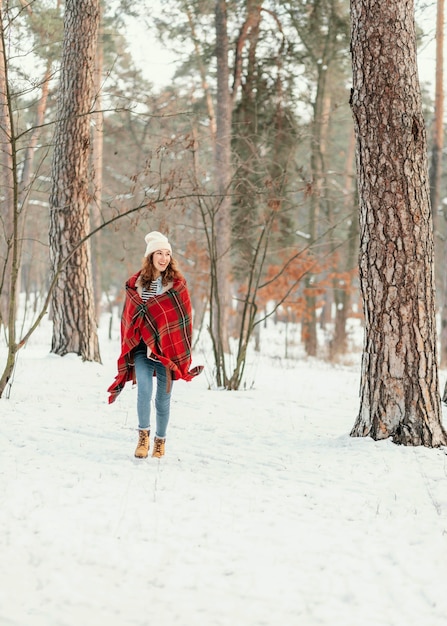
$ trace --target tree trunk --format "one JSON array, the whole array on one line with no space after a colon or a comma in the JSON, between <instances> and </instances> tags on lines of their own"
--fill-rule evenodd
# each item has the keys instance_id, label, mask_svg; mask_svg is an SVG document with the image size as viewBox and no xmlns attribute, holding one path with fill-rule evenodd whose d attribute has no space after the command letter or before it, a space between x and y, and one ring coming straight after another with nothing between
<instances>
[{"instance_id":1,"label":"tree trunk","mask_svg":"<svg viewBox=\"0 0 447 626\"><path fill-rule=\"evenodd\" d=\"M196 25L194 21L193 13L190 6L188 4L184 9L186 13L196 56L196 60L199 72L207 110L209 119L210 136L213 145L215 145L216 127L216 120L215 109L212 97L212 92L206 74L206 69L203 60L203 54L200 49L200 42L196 30Z\"/></svg>"},{"instance_id":2,"label":"tree trunk","mask_svg":"<svg viewBox=\"0 0 447 626\"><path fill-rule=\"evenodd\" d=\"M102 209L101 203L102 199L103 179L103 135L104 137L102 102L103 60L103 44L101 39L97 46L96 55L94 87L94 107L92 137L92 170L93 174L92 187L92 194L90 211L91 225L93 229L99 229L101 223ZM101 314L102 276L101 270L102 266L100 257L102 232L98 230L92 242L92 261L95 308L96 319L99 324Z\"/></svg>"},{"instance_id":3,"label":"tree trunk","mask_svg":"<svg viewBox=\"0 0 447 626\"><path fill-rule=\"evenodd\" d=\"M226 5L226 0L216 0L215 20L216 24L217 89L216 126L215 167L217 192L219 199L214 218L214 226L212 235L214 268L213 275L214 287L211 299L213 318L211 322L215 339L217 339L217 362L223 366L224 352L228 351L228 323L231 304L231 267L230 260L231 238L231 198L229 194L232 176L231 171L231 134L232 104L229 87L228 44ZM220 380L218 384L225 385L227 380Z\"/></svg>"},{"instance_id":4,"label":"tree trunk","mask_svg":"<svg viewBox=\"0 0 447 626\"><path fill-rule=\"evenodd\" d=\"M15 137L8 80L8 65L5 46L5 39L3 7L3 2L0 0L0 165L2 173L2 194L4 203L2 213L2 233L4 238L1 242L0 251L0 324L6 328L8 348L5 366L0 379L0 398L9 383L13 372L16 355L18 348L16 340L16 318L19 276L19 219L17 201L17 168L15 148Z\"/></svg>"},{"instance_id":5,"label":"tree trunk","mask_svg":"<svg viewBox=\"0 0 447 626\"><path fill-rule=\"evenodd\" d=\"M18 243L14 225L17 218L14 202L15 191L13 153L13 133L11 119L10 101L7 71L8 67L6 58L3 7L3 2L0 0L1 35L0 40L0 155L1 193L3 197L3 205L1 213L0 268L0 326L8 327L11 320L11 311L10 307L11 301L15 301L16 285L11 284L14 248ZM10 328L10 332L14 334L14 328ZM15 320L15 310L12 319ZM14 342L14 335L11 340Z\"/></svg>"},{"instance_id":6,"label":"tree trunk","mask_svg":"<svg viewBox=\"0 0 447 626\"><path fill-rule=\"evenodd\" d=\"M353 86L351 102L357 139L357 160L360 206L360 276L365 318L365 337L362 363L360 412L350 435L370 436L376 439L392 438L396 444L433 446L446 445L447 436L442 426L437 363L434 274L434 250L426 153L426 139L417 69L413 0L351 0Z\"/></svg>"},{"instance_id":7,"label":"tree trunk","mask_svg":"<svg viewBox=\"0 0 447 626\"><path fill-rule=\"evenodd\" d=\"M436 232L437 219L440 202L442 167L443 133L444 133L443 118L443 102L444 98L443 79L443 56L444 34L444 0L437 0L436 48L436 65L435 88L435 115L433 131L432 158L430 172L430 197L434 229Z\"/></svg>"},{"instance_id":8,"label":"tree trunk","mask_svg":"<svg viewBox=\"0 0 447 626\"><path fill-rule=\"evenodd\" d=\"M334 298L336 305L334 333L330 348L330 355L331 359L337 358L338 355L345 353L348 347L348 340L346 324L351 310L351 305L352 281L347 285L343 285L341 289L334 289ZM349 139L349 144L346 165L346 172L344 189L345 197L344 207L346 211L352 211L357 203L357 194L353 188L353 174L355 150L355 134L353 129ZM357 262L356 258L358 246L358 219L356 213L352 218L350 223L347 253L344 270L347 273L351 273Z\"/></svg>"},{"instance_id":9,"label":"tree trunk","mask_svg":"<svg viewBox=\"0 0 447 626\"><path fill-rule=\"evenodd\" d=\"M99 0L67 0L65 9L63 50L52 168L52 186L50 200L50 255L53 271L58 277L52 300L53 334L51 351L62 356L71 352L78 354L85 360L100 361L92 280L90 249L88 242L83 241L90 231L89 210L90 203L89 184L90 147L91 143L90 126L94 80L95 57L99 22Z\"/></svg>"},{"instance_id":10,"label":"tree trunk","mask_svg":"<svg viewBox=\"0 0 447 626\"><path fill-rule=\"evenodd\" d=\"M324 178L325 174L324 157L326 135L325 128L329 120L324 115L324 109L327 68L318 68L318 75L315 100L313 104L313 111L310 158L310 167L312 175L312 192L310 196L309 217L309 243L312 247L317 237L319 219L322 200L324 193L325 182ZM312 273L308 273L305 278L305 309L303 314L302 331L302 338L306 352L310 356L317 356L317 331L316 300L313 287L315 279Z\"/></svg>"},{"instance_id":11,"label":"tree trunk","mask_svg":"<svg viewBox=\"0 0 447 626\"><path fill-rule=\"evenodd\" d=\"M442 172L442 162L444 131L443 119L444 103L444 89L443 82L444 74L443 70L444 40L444 0L437 0L436 50L435 110L435 116L433 134L432 158L430 176L430 192L434 229L436 233L440 205ZM443 301L441 309L440 368L447 369L447 265L441 261L443 270ZM447 259L447 241L444 241L443 259ZM446 401L447 389L447 383L442 400Z\"/></svg>"},{"instance_id":12,"label":"tree trunk","mask_svg":"<svg viewBox=\"0 0 447 626\"><path fill-rule=\"evenodd\" d=\"M338 296L335 316L334 335L330 348L330 355L333 360L337 356L346 352L348 348L348 336L346 326L351 307L352 279L348 284L344 284L340 290L341 292ZM356 215L351 221L349 231L349 237L345 271L349 275L356 264L356 257L358 241L358 221Z\"/></svg>"}]
</instances>

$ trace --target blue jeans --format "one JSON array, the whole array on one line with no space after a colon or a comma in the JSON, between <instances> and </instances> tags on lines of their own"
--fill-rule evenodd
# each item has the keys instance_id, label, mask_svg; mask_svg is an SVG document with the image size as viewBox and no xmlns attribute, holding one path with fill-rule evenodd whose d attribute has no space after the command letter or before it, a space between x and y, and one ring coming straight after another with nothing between
<instances>
[{"instance_id":1,"label":"blue jeans","mask_svg":"<svg viewBox=\"0 0 447 626\"><path fill-rule=\"evenodd\" d=\"M155 404L156 412L156 430L155 435L160 438L165 438L170 415L170 405L172 386L172 381L169 392L167 392L167 382L168 378L165 366L160 362L147 358L147 347L140 344L137 348L134 355L135 369L137 384L137 409L139 429L146 430L150 430L151 399L152 400L154 373L155 372L157 380L156 387Z\"/></svg>"}]
</instances>

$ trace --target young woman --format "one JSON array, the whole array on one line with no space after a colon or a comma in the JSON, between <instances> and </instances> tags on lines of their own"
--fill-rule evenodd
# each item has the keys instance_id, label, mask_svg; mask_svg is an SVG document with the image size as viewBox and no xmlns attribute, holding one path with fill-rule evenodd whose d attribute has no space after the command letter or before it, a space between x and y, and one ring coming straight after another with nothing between
<instances>
[{"instance_id":1,"label":"young woman","mask_svg":"<svg viewBox=\"0 0 447 626\"><path fill-rule=\"evenodd\" d=\"M118 362L118 373L113 384L109 388L109 404L114 401L129 380L137 384L137 407L139 435L135 456L139 458L147 458L150 446L151 408L154 376L157 380L155 397L156 427L152 456L160 458L164 455L167 427L169 422L172 381L180 378L189 381L203 370L203 366L197 366L191 369L191 348L192 326L191 301L185 280L172 256L171 244L163 234L153 231L145 236L146 249L141 270L126 281L126 297L121 322L121 352Z\"/></svg>"}]
</instances>

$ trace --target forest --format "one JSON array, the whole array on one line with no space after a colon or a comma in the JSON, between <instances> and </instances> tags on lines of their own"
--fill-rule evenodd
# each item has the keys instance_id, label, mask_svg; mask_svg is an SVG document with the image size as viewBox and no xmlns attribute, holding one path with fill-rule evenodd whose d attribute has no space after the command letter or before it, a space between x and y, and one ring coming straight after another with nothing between
<instances>
[{"instance_id":1,"label":"forest","mask_svg":"<svg viewBox=\"0 0 447 626\"><path fill-rule=\"evenodd\" d=\"M242 387L247 352L261 350L263 324L270 318L284 327L298 325L304 354L336 364L350 350L349 319L360 319L365 328L359 414L351 435L393 439L397 444L435 446L447 444L442 424L438 368L447 368L447 216L443 170L443 2L437 0L436 61L429 79L435 86L435 96L417 74L417 48L428 39L414 18L425 6L408 0L215 0L164 0L162 11L152 12L148 2L81 0L0 0L0 142L1 146L0 327L5 340L0 363L0 397L6 394L17 354L47 314L53 322L51 352L62 357L73 352L86 361L101 362L97 328L99 317L122 307L124 281L140 266L146 233L154 229L169 235L193 299L195 337L208 332L212 347L215 385L231 391ZM143 23L178 60L170 86L155 87L132 58L125 32L127 15Z\"/></svg>"}]
</instances>

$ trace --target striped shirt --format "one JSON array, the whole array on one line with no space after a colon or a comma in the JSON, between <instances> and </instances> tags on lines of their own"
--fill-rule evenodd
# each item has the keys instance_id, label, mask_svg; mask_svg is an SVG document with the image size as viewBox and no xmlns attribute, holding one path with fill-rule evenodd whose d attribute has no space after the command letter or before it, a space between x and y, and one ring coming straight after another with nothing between
<instances>
[{"instance_id":1,"label":"striped shirt","mask_svg":"<svg viewBox=\"0 0 447 626\"><path fill-rule=\"evenodd\" d=\"M162 278L161 276L154 280L150 282L149 288L143 287L141 297L145 304L148 300L156 295L159 295L162 291ZM158 361L158 357L157 359L152 353L147 357L154 361Z\"/></svg>"},{"instance_id":2,"label":"striped shirt","mask_svg":"<svg viewBox=\"0 0 447 626\"><path fill-rule=\"evenodd\" d=\"M141 299L142 297L143 302L147 302L150 298L161 293L162 289L162 280L161 276L155 280L151 281L149 288L143 287L142 292Z\"/></svg>"}]
</instances>

